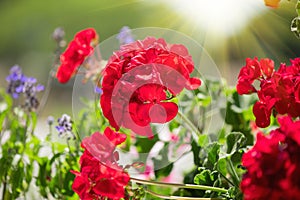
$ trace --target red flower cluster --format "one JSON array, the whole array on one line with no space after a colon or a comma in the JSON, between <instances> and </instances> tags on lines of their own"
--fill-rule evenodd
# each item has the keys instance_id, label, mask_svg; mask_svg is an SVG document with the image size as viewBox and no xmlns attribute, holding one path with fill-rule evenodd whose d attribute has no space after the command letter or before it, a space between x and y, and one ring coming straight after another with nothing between
<instances>
[{"instance_id":1,"label":"red flower cluster","mask_svg":"<svg viewBox=\"0 0 300 200\"><path fill-rule=\"evenodd\" d=\"M125 141L126 135L115 132L109 128L105 128L104 135L97 132L82 141L82 146L85 150L83 154L80 159L80 163L81 167L80 172L72 171L76 176L72 186L72 189L79 195L80 199L89 200L93 200L95 199L100 200L105 199L114 200L118 200L124 198L125 192L125 187L128 183L130 179L129 175L117 164L118 156L117 152L115 150L115 146Z\"/></svg>"},{"instance_id":2,"label":"red flower cluster","mask_svg":"<svg viewBox=\"0 0 300 200\"><path fill-rule=\"evenodd\" d=\"M194 68L193 61L186 48L182 45L172 44L168 44L162 39L156 39L152 37L147 37L146 39L121 46L121 49L114 54L109 60L104 72L102 84L103 93L100 102L104 115L109 121L112 126L118 130L122 126L130 129L134 132L140 135L151 137L152 133L149 123L164 123L173 119L179 110L175 103L169 101L185 88L192 90L198 88L202 82L198 79L189 77Z\"/></svg>"},{"instance_id":3,"label":"red flower cluster","mask_svg":"<svg viewBox=\"0 0 300 200\"><path fill-rule=\"evenodd\" d=\"M256 125L263 128L270 125L270 117L273 110L280 114L287 114L293 117L297 117L300 116L300 58L297 58L291 61L291 66L286 66L285 64L281 64L277 72L274 69L274 62L269 59L261 59L259 62L257 58L252 59L248 58L247 57L246 64L240 71L237 86L237 91L240 95L244 94L248 94L256 92L260 100L256 102L253 108L253 112L256 118ZM260 81L260 89L256 89L253 85L254 80Z\"/></svg>"},{"instance_id":4,"label":"red flower cluster","mask_svg":"<svg viewBox=\"0 0 300 200\"><path fill-rule=\"evenodd\" d=\"M93 51L93 47L91 46L91 42L96 41L98 40L98 36L95 30L91 28L88 28L77 33L74 38L70 43L67 48L65 52L61 54L60 58L61 64L58 69L56 76L59 82L64 83L66 83L72 76L77 69L83 62L86 57L90 55Z\"/></svg>"},{"instance_id":5,"label":"red flower cluster","mask_svg":"<svg viewBox=\"0 0 300 200\"><path fill-rule=\"evenodd\" d=\"M246 174L244 174L241 184L241 188L244 194L244 200L261 200L270 199L274 200L289 199L299 199L300 195L300 121L293 122L291 118L286 116L287 117L279 118L280 128L276 129L266 136L261 133L257 134L257 140L254 146L242 156L242 164L247 170Z\"/></svg>"}]
</instances>

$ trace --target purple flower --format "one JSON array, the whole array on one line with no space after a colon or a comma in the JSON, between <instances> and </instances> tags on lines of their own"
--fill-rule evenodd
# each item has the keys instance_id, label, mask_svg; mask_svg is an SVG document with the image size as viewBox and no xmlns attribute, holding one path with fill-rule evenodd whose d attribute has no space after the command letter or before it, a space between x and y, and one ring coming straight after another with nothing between
<instances>
[{"instance_id":1,"label":"purple flower","mask_svg":"<svg viewBox=\"0 0 300 200\"><path fill-rule=\"evenodd\" d=\"M36 93L44 90L44 86L36 83L37 82L35 78L31 77L29 77L24 84L23 88L23 92L25 97L25 104L24 106L27 110L31 111L37 109L38 105L39 107L39 102L36 96Z\"/></svg>"},{"instance_id":2,"label":"purple flower","mask_svg":"<svg viewBox=\"0 0 300 200\"><path fill-rule=\"evenodd\" d=\"M22 72L21 68L17 65L14 65L10 70L10 74L6 77L6 81L8 82L7 94L8 92L15 99L19 97L20 93L22 93L24 88L24 85L27 80L27 78Z\"/></svg>"},{"instance_id":3,"label":"purple flower","mask_svg":"<svg viewBox=\"0 0 300 200\"><path fill-rule=\"evenodd\" d=\"M131 43L135 41L130 28L127 26L123 26L125 27L122 27L119 33L116 38L119 40L120 45Z\"/></svg>"},{"instance_id":4,"label":"purple flower","mask_svg":"<svg viewBox=\"0 0 300 200\"><path fill-rule=\"evenodd\" d=\"M36 96L36 93L41 91L44 90L44 86L36 83L37 81L35 78L31 77L26 77L22 72L21 68L17 65L14 65L10 70L10 74L5 78L8 83L7 93L11 94L11 96L15 99L19 98L19 97L21 93L24 95L25 99L25 104L22 106L24 107L29 111L31 111L37 109L39 102Z\"/></svg>"},{"instance_id":5,"label":"purple flower","mask_svg":"<svg viewBox=\"0 0 300 200\"><path fill-rule=\"evenodd\" d=\"M57 120L58 124L59 125L55 127L58 132L59 132L59 136L63 137L67 137L68 141L70 139L76 139L74 133L72 132L73 130L73 126L72 128L73 122L70 116L66 114L63 114L62 117Z\"/></svg>"},{"instance_id":6,"label":"purple flower","mask_svg":"<svg viewBox=\"0 0 300 200\"><path fill-rule=\"evenodd\" d=\"M94 91L96 94L100 94L100 96L103 92L102 89L96 86L95 85Z\"/></svg>"}]
</instances>

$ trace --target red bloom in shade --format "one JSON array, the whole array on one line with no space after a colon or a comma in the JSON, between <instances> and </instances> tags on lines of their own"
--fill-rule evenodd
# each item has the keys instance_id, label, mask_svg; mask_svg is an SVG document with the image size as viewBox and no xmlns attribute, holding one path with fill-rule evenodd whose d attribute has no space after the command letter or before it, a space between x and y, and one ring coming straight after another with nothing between
<instances>
[{"instance_id":1,"label":"red bloom in shade","mask_svg":"<svg viewBox=\"0 0 300 200\"><path fill-rule=\"evenodd\" d=\"M130 179L128 173L123 170L117 163L115 157L115 145L121 144L126 138L125 134L120 134L113 131L109 128L106 128L104 135L97 132L91 136L83 140L82 146L85 150L83 154L80 159L80 166L81 164L80 172L72 171L76 176L72 186L72 188L79 196L82 199L92 200L97 199L105 199L106 197L111 200L118 200L125 197L125 187L128 183Z\"/></svg>"},{"instance_id":2,"label":"red bloom in shade","mask_svg":"<svg viewBox=\"0 0 300 200\"><path fill-rule=\"evenodd\" d=\"M121 46L119 51L115 52L108 62L103 74L102 87L103 92L100 102L104 115L109 121L112 126L118 130L122 126L130 129L134 132L141 135L151 137L152 133L150 123L164 123L170 121L176 116L178 109L176 104L168 101L173 98L185 88L191 90L198 88L202 82L197 78L189 78L194 68L193 61L186 48L182 45L172 44L168 44L162 39L156 39L152 37L147 37L146 39Z\"/></svg>"},{"instance_id":3,"label":"red bloom in shade","mask_svg":"<svg viewBox=\"0 0 300 200\"><path fill-rule=\"evenodd\" d=\"M287 114L293 117L297 117L300 116L300 103L299 98L300 94L300 88L299 84L300 76L300 58L298 58L291 60L292 66L286 66L285 64L281 64L280 68L276 72L274 69L274 62L269 59L262 59L258 62L257 58L252 60L248 58L246 61L247 64L241 70L239 75L238 82L236 87L239 94L249 94L255 92L258 94L259 100L260 101L256 102L253 108L253 112L256 118L256 122L259 127L266 127L270 125L270 117L273 110L282 115ZM260 89L255 89L252 83L256 80L260 82Z\"/></svg>"},{"instance_id":4,"label":"red bloom in shade","mask_svg":"<svg viewBox=\"0 0 300 200\"><path fill-rule=\"evenodd\" d=\"M266 136L261 133L257 134L257 140L254 146L242 156L242 164L247 170L241 182L241 187L245 200L261 200L270 199L274 200L289 199L299 199L300 193L300 121L293 122L290 117L284 117L279 119L280 127Z\"/></svg>"},{"instance_id":5,"label":"red bloom in shade","mask_svg":"<svg viewBox=\"0 0 300 200\"><path fill-rule=\"evenodd\" d=\"M98 40L98 36L95 30L91 28L88 28L77 33L74 38L70 43L64 53L61 54L60 58L61 64L58 69L56 76L59 82L64 83L66 83L72 76L76 71L79 66L83 63L84 59L88 56L93 52L93 48L91 45L92 42Z\"/></svg>"},{"instance_id":6,"label":"red bloom in shade","mask_svg":"<svg viewBox=\"0 0 300 200\"><path fill-rule=\"evenodd\" d=\"M255 103L253 107L253 114L255 115L256 119L255 123L256 123L257 126L263 128L269 126L270 122L271 110L271 108L267 106L269 105L267 103L258 101L258 102Z\"/></svg>"}]
</instances>

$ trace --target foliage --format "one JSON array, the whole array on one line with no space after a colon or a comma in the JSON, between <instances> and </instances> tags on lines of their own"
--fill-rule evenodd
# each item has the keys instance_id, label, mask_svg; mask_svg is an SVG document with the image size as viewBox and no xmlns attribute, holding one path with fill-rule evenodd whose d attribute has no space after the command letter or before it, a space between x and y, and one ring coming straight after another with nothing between
<instances>
[{"instance_id":1,"label":"foliage","mask_svg":"<svg viewBox=\"0 0 300 200\"><path fill-rule=\"evenodd\" d=\"M137 200L146 198L157 199L168 199L186 197L213 199L231 199L240 200L247 197L243 197L244 189L240 185L252 164L245 166L244 157L257 148L266 157L264 150L259 149L254 137L257 133L261 140L268 138L262 132L270 132L275 126L278 135L288 135L284 140L275 140L275 153L280 150L288 155L289 151L298 153L296 131L281 126L277 122L278 113L273 106L268 107L267 123L263 124L264 129L260 129L256 126L253 111L261 111L253 107L261 97L252 95L242 96L238 94L247 94L258 91L252 84L255 79L265 83L273 75L274 67L272 62L272 70L264 70L253 62L258 63L257 58L252 60L248 59L240 74L237 89L227 85L225 80L217 80L205 77L197 78L189 78L194 68L187 50L183 45L167 44L164 40L150 37L135 43L128 27L122 29L118 37L123 47L111 57L103 72L103 64L96 65L100 69L91 68L91 54L97 44L89 45L99 39L94 29L88 29L90 39L86 40L86 31L77 34L65 53L60 57L61 67L58 60L62 46L59 46L54 66L58 68L57 78L64 83L77 73L80 64L87 68L85 79L96 80L97 92L101 98L96 101L82 98L81 102L86 106L77 114L75 124L72 118L64 113L55 125L53 116L48 118L48 133L45 139L40 138L36 128L38 117L37 107L40 104L35 94L43 88L36 84L36 80L22 75L18 67L14 67L7 79L9 89L0 88L0 187L3 200L26 197L33 187L37 187L39 196L43 198L68 199L78 199L78 195L83 198ZM151 65L135 73L128 79L125 86L134 84L147 76L141 72L151 69L151 74L162 82L167 81L170 71L152 70L153 59L160 64L166 64L173 69L180 71L188 83L176 82L177 76L167 87L151 82L137 88L130 101L135 107L129 107L129 116L123 115L122 95L129 91L124 87L118 88L119 96L113 98L112 94L117 81L126 75L125 70L132 67L135 62L145 56L141 63ZM293 61L293 70L280 71L292 79L289 88L293 93L293 104L289 103L291 113L300 100L299 58ZM193 157L193 169L185 174L174 174L178 176L184 176L183 184L165 182L173 175L177 159L191 153ZM136 154L133 163L125 165L119 164L121 154L116 149ZM159 109L154 111L154 119L150 117L150 107L157 104L165 108L167 115L165 122ZM121 106L119 114L122 124L113 117L112 101L117 98L115 107ZM141 124L148 127L139 134L146 137L136 137L131 133L140 130ZM274 81L273 88L278 88L280 94L285 90L279 88L284 84L279 81ZM161 128L158 124L165 124L164 131L169 134L167 139L160 134ZM136 170L143 178L130 177L130 170ZM66 138L64 143L54 141L56 135ZM292 26L299 37L297 20ZM127 117L135 116L134 126L131 121L125 121ZM289 121L298 130L298 122ZM272 92L274 98L280 99L278 93ZM266 107L271 103L267 100L263 102ZM299 158L290 155L292 161ZM170 89L170 84L178 86ZM259 66L266 62L262 59ZM293 120L299 117L297 112ZM62 36L57 42L63 41ZM98 80L103 75L102 82ZM24 92L24 98L19 96ZM270 91L267 87L268 98ZM270 136L276 135L271 131ZM205 83L199 88L201 82ZM292 78L289 73L294 73ZM154 156L150 152L155 151ZM264 88L262 83L260 89Z\"/></svg>"}]
</instances>

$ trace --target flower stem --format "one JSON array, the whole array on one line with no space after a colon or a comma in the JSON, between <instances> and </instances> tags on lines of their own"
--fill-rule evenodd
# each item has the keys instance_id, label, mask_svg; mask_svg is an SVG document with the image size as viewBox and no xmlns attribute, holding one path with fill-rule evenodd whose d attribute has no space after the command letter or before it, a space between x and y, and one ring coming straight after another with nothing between
<instances>
[{"instance_id":1,"label":"flower stem","mask_svg":"<svg viewBox=\"0 0 300 200\"><path fill-rule=\"evenodd\" d=\"M186 122L187 126L187 128L189 128L191 130L193 135L196 140L197 138L196 142L197 140L198 142L198 136L202 134L200 133L199 129L192 123L194 122L192 122L180 111L178 111L178 115Z\"/></svg>"},{"instance_id":2,"label":"flower stem","mask_svg":"<svg viewBox=\"0 0 300 200\"><path fill-rule=\"evenodd\" d=\"M145 189L145 192L153 196L163 199L178 200L222 200L225 198L203 198L191 197L187 197L173 196L169 196L158 194L149 190Z\"/></svg>"},{"instance_id":3,"label":"flower stem","mask_svg":"<svg viewBox=\"0 0 300 200\"><path fill-rule=\"evenodd\" d=\"M227 158L227 160L229 164L230 169L232 172L233 180L235 187L239 188L239 184L240 182L239 177L236 172L236 170L235 170L232 162L230 158Z\"/></svg>"},{"instance_id":4,"label":"flower stem","mask_svg":"<svg viewBox=\"0 0 300 200\"><path fill-rule=\"evenodd\" d=\"M49 74L46 86L44 92L44 93L40 102L40 104L38 108L37 115L39 115L41 111L44 107L46 104L51 90L51 86L52 84L53 78L55 75L55 71L53 68L49 73Z\"/></svg>"},{"instance_id":5,"label":"flower stem","mask_svg":"<svg viewBox=\"0 0 300 200\"><path fill-rule=\"evenodd\" d=\"M132 181L138 183L146 185L162 186L167 187L173 187L189 189L209 190L217 192L226 193L227 191L226 189L222 188L215 187L202 185L184 184L171 183L167 183L152 181L143 180L134 178L131 178Z\"/></svg>"},{"instance_id":6,"label":"flower stem","mask_svg":"<svg viewBox=\"0 0 300 200\"><path fill-rule=\"evenodd\" d=\"M7 173L5 173L3 184L3 188L2 199L5 200L6 189L7 185Z\"/></svg>"}]
</instances>

